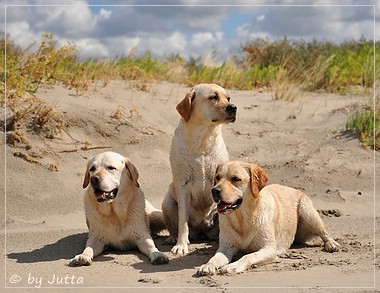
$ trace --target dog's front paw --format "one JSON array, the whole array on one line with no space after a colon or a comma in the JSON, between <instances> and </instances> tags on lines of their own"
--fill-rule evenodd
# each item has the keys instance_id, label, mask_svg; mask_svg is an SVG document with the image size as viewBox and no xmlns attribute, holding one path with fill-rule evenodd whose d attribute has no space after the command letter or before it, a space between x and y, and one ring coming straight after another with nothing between
<instances>
[{"instance_id":1,"label":"dog's front paw","mask_svg":"<svg viewBox=\"0 0 380 293\"><path fill-rule=\"evenodd\" d=\"M221 273L227 275L232 275L243 272L246 268L243 266L237 263L233 263L225 266L221 269Z\"/></svg>"},{"instance_id":2,"label":"dog's front paw","mask_svg":"<svg viewBox=\"0 0 380 293\"><path fill-rule=\"evenodd\" d=\"M334 240L328 240L330 241L326 241L324 247L327 252L337 252L339 249L339 244Z\"/></svg>"},{"instance_id":3,"label":"dog's front paw","mask_svg":"<svg viewBox=\"0 0 380 293\"><path fill-rule=\"evenodd\" d=\"M217 267L213 264L207 263L203 265L197 270L197 275L199 276L203 276L212 275L216 274L217 270Z\"/></svg>"},{"instance_id":4,"label":"dog's front paw","mask_svg":"<svg viewBox=\"0 0 380 293\"><path fill-rule=\"evenodd\" d=\"M149 260L151 263L152 264L167 264L169 261L168 257L163 253L158 251L159 252L154 252L149 255Z\"/></svg>"},{"instance_id":5,"label":"dog's front paw","mask_svg":"<svg viewBox=\"0 0 380 293\"><path fill-rule=\"evenodd\" d=\"M81 254L77 255L73 258L70 261L68 265L71 266L87 266L91 265L92 261L92 258L89 256L84 254Z\"/></svg>"},{"instance_id":6,"label":"dog's front paw","mask_svg":"<svg viewBox=\"0 0 380 293\"><path fill-rule=\"evenodd\" d=\"M171 251L173 254L184 255L188 253L188 245L186 244L179 244L177 243L171 250Z\"/></svg>"}]
</instances>

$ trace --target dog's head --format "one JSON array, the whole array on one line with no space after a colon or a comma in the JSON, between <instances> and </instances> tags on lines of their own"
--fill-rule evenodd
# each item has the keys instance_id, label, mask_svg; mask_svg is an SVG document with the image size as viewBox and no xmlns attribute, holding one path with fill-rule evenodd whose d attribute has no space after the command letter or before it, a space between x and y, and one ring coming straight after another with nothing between
<instances>
[{"instance_id":1,"label":"dog's head","mask_svg":"<svg viewBox=\"0 0 380 293\"><path fill-rule=\"evenodd\" d=\"M238 161L231 161L226 163L219 165L216 171L214 186L212 189L212 198L217 204L217 209L219 213L228 214L238 209L247 196L252 196L258 199L260 190L265 186L269 178L269 176L262 168L257 165Z\"/></svg>"},{"instance_id":2,"label":"dog's head","mask_svg":"<svg viewBox=\"0 0 380 293\"><path fill-rule=\"evenodd\" d=\"M138 178L138 171L128 158L126 158L119 154L112 152L105 152L95 156L88 162L84 178L83 189L90 185L90 187L98 202L111 202L117 197L121 181L122 173L127 172L128 180L132 180L133 184L137 187L139 187Z\"/></svg>"},{"instance_id":3,"label":"dog's head","mask_svg":"<svg viewBox=\"0 0 380 293\"><path fill-rule=\"evenodd\" d=\"M177 106L177 110L186 122L190 120L200 123L225 123L234 122L236 119L237 107L230 102L230 98L224 89L218 85L214 84L199 84L194 86L181 102Z\"/></svg>"}]
</instances>

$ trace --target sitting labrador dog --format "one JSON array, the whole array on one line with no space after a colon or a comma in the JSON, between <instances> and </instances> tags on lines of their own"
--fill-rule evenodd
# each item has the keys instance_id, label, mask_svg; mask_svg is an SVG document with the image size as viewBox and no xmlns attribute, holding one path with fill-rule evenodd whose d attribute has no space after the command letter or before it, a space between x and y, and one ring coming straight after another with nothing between
<instances>
[{"instance_id":1,"label":"sitting labrador dog","mask_svg":"<svg viewBox=\"0 0 380 293\"><path fill-rule=\"evenodd\" d=\"M165 222L170 234L166 242L175 244L171 251L173 254L183 255L188 253L189 235L193 238L217 238L218 232L217 219L216 204L212 201L210 194L213 183L216 168L218 164L228 161L229 157L222 135L222 125L236 120L237 107L230 102L230 98L223 88L215 84L198 84L191 89L177 106L177 110L182 117L175 131L170 152L170 161L173 178L172 182L162 204L162 209Z\"/></svg>"},{"instance_id":2,"label":"sitting labrador dog","mask_svg":"<svg viewBox=\"0 0 380 293\"><path fill-rule=\"evenodd\" d=\"M220 234L219 239L219 248L214 256L205 264L200 267L197 272L198 275L214 275L219 268L222 274L229 274L242 272L255 265L262 265L275 261L278 255L285 253L293 242L304 243L316 236L321 237L324 243L324 249L328 252L338 251L339 245L328 233L319 215L308 196L301 191L285 186L274 184L266 186L269 176L259 165L236 161L231 161L219 166L215 178L215 185L212 190L212 197L215 202L219 213ZM248 253L235 262L230 263L233 256L238 252Z\"/></svg>"},{"instance_id":3,"label":"sitting labrador dog","mask_svg":"<svg viewBox=\"0 0 380 293\"><path fill-rule=\"evenodd\" d=\"M84 251L80 254L75 256L69 263L70 266L75 266L90 265L94 257L102 253L105 246L108 245L117 249L124 250L137 247L143 254L147 255L152 264L164 264L168 263L168 257L157 249L152 239L149 224L155 232L164 226L162 214L160 210L154 208L149 202L144 199L144 195L140 188L138 181L138 172L136 168L129 159L119 154L112 152L106 152L95 156L88 162L83 184L83 188L87 188L84 197L84 204L87 224L89 231L89 236Z\"/></svg>"}]
</instances>

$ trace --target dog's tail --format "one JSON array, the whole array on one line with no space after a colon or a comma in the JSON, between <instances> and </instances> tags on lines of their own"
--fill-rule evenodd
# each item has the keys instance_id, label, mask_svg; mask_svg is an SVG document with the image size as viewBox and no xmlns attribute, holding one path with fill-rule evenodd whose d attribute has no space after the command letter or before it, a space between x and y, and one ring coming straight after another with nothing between
<instances>
[{"instance_id":1,"label":"dog's tail","mask_svg":"<svg viewBox=\"0 0 380 293\"><path fill-rule=\"evenodd\" d=\"M166 229L165 223L164 222L163 215L162 211L154 207L149 201L145 200L145 210L148 216L150 225L151 234L157 234Z\"/></svg>"}]
</instances>

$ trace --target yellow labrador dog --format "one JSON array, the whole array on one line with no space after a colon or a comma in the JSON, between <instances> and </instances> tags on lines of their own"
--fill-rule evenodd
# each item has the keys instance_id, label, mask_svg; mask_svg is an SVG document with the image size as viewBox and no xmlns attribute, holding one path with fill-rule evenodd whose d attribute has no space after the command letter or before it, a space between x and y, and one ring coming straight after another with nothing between
<instances>
[{"instance_id":1,"label":"yellow labrador dog","mask_svg":"<svg viewBox=\"0 0 380 293\"><path fill-rule=\"evenodd\" d=\"M214 219L216 212L216 204L212 201L210 194L217 164L228 161L229 157L222 135L222 125L227 123L234 122L236 118L237 107L231 103L228 95L223 88L215 84L197 84L177 106L177 110L182 117L175 131L171 147L170 158L173 180L165 197L162 206L165 223L170 233L167 242L175 244L171 251L180 255L188 253L189 233L196 238L203 236L210 238L218 236L218 229Z\"/></svg>"},{"instance_id":2,"label":"yellow labrador dog","mask_svg":"<svg viewBox=\"0 0 380 293\"><path fill-rule=\"evenodd\" d=\"M84 202L87 225L89 229L89 237L84 250L81 254L77 255L70 261L69 265L73 266L90 265L93 258L102 253L103 249L107 245L123 250L136 247L144 254L148 256L151 264L163 264L168 263L168 259L166 255L158 250L155 245L150 234L149 224L155 229L159 229L163 220L161 211L153 207L149 202L144 200L144 195L140 188L138 181L138 171L128 158L113 152L106 152L95 156L88 162L83 185L83 188L87 188L85 192Z\"/></svg>"},{"instance_id":3,"label":"yellow labrador dog","mask_svg":"<svg viewBox=\"0 0 380 293\"><path fill-rule=\"evenodd\" d=\"M219 248L215 255L205 264L198 269L198 275L214 275L219 268L225 274L242 272L254 265L261 265L275 261L278 255L285 253L293 242L304 243L316 236L321 237L324 243L324 249L329 252L338 251L339 245L334 239L330 237L322 221L308 196L298 190L285 186L274 184L265 186L269 178L268 174L257 165L236 161L231 161L219 166L215 178L215 185L212 191L212 198L217 204L219 215L220 232L219 239ZM239 251L250 253L230 264L232 258Z\"/></svg>"}]
</instances>

